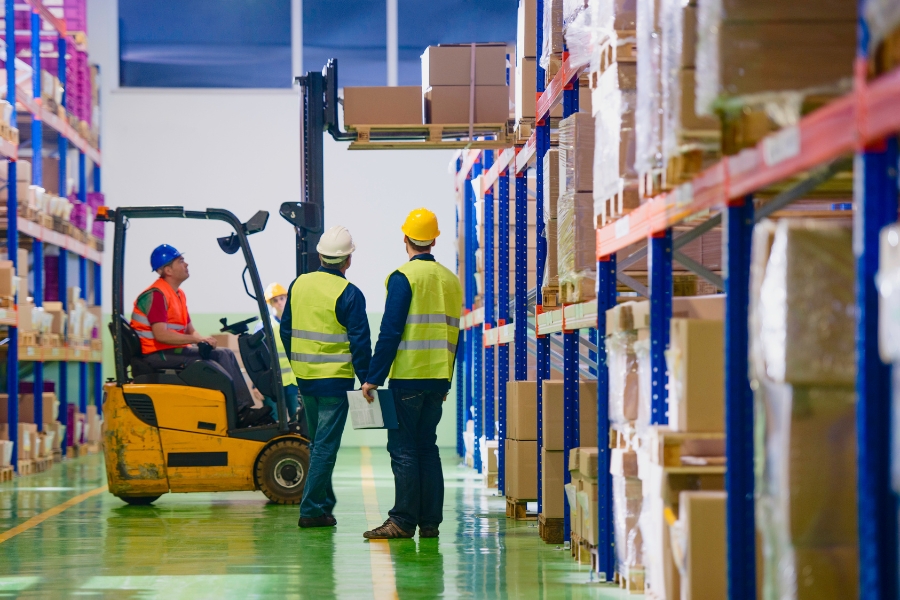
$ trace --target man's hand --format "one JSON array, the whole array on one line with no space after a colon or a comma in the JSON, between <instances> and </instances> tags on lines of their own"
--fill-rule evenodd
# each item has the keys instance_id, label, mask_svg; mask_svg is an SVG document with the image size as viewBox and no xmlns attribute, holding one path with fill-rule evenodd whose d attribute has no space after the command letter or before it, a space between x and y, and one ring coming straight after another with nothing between
<instances>
[{"instance_id":1,"label":"man's hand","mask_svg":"<svg viewBox=\"0 0 900 600\"><path fill-rule=\"evenodd\" d=\"M217 340L215 337L209 336L211 337L205 337L200 340L209 344L214 348L217 348Z\"/></svg>"},{"instance_id":2,"label":"man's hand","mask_svg":"<svg viewBox=\"0 0 900 600\"><path fill-rule=\"evenodd\" d=\"M265 398L264 396L257 388L253 387L251 390L251 394L255 402L254 405L256 408L263 406Z\"/></svg>"},{"instance_id":3,"label":"man's hand","mask_svg":"<svg viewBox=\"0 0 900 600\"><path fill-rule=\"evenodd\" d=\"M368 403L374 402L374 397L370 392L374 390L377 390L378 386L374 384L368 383L364 383L361 388L364 396Z\"/></svg>"}]
</instances>

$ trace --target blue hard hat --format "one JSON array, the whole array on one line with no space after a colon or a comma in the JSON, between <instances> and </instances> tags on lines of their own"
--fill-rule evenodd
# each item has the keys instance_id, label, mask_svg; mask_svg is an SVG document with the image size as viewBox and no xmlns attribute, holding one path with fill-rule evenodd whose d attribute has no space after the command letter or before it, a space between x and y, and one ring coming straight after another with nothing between
<instances>
[{"instance_id":1,"label":"blue hard hat","mask_svg":"<svg viewBox=\"0 0 900 600\"><path fill-rule=\"evenodd\" d=\"M155 271L167 265L182 255L177 249L167 244L162 244L154 249L151 255L150 259L152 270Z\"/></svg>"}]
</instances>

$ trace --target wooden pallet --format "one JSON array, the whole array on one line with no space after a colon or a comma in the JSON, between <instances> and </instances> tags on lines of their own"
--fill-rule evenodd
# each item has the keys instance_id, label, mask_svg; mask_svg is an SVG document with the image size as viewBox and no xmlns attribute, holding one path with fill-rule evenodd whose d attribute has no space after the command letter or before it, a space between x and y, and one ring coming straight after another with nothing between
<instances>
[{"instance_id":1,"label":"wooden pallet","mask_svg":"<svg viewBox=\"0 0 900 600\"><path fill-rule=\"evenodd\" d=\"M545 517L542 513L538 517L538 523L539 535L542 540L549 544L560 544L564 543L564 518L551 518Z\"/></svg>"},{"instance_id":2,"label":"wooden pallet","mask_svg":"<svg viewBox=\"0 0 900 600\"><path fill-rule=\"evenodd\" d=\"M595 280L587 277L583 277L577 282L562 282L560 285L560 302L563 304L573 304L587 302L596 298L595 285Z\"/></svg>"},{"instance_id":3,"label":"wooden pallet","mask_svg":"<svg viewBox=\"0 0 900 600\"><path fill-rule=\"evenodd\" d=\"M33 466L33 473L40 473L48 470L52 466L54 461L52 457L42 457L32 460Z\"/></svg>"},{"instance_id":4,"label":"wooden pallet","mask_svg":"<svg viewBox=\"0 0 900 600\"><path fill-rule=\"evenodd\" d=\"M485 487L490 489L491 488L498 488L498 473L486 473L485 478Z\"/></svg>"},{"instance_id":5,"label":"wooden pallet","mask_svg":"<svg viewBox=\"0 0 900 600\"><path fill-rule=\"evenodd\" d=\"M17 471L20 476L27 475L34 473L34 466L33 461L27 459L23 460L18 460Z\"/></svg>"},{"instance_id":6,"label":"wooden pallet","mask_svg":"<svg viewBox=\"0 0 900 600\"><path fill-rule=\"evenodd\" d=\"M504 149L512 144L507 135L507 123L503 123L474 124L472 129L473 137L492 137L494 140L485 140L469 141L469 124L427 124L405 125L358 125L347 129L357 134L357 139L350 143L349 150L370 149L438 149L442 148L455 149Z\"/></svg>"},{"instance_id":7,"label":"wooden pallet","mask_svg":"<svg viewBox=\"0 0 900 600\"><path fill-rule=\"evenodd\" d=\"M570 535L570 553L574 560L579 564L588 565L592 564L591 552L594 547L589 544L582 538L573 532Z\"/></svg>"},{"instance_id":8,"label":"wooden pallet","mask_svg":"<svg viewBox=\"0 0 900 600\"><path fill-rule=\"evenodd\" d=\"M617 573L618 577L619 587L624 590L629 594L643 594L645 590L645 569L641 566L639 567L630 567L625 569L621 572Z\"/></svg>"},{"instance_id":9,"label":"wooden pallet","mask_svg":"<svg viewBox=\"0 0 900 600\"><path fill-rule=\"evenodd\" d=\"M15 475L15 472L12 466L4 466L0 468L0 482L12 481Z\"/></svg>"},{"instance_id":10,"label":"wooden pallet","mask_svg":"<svg viewBox=\"0 0 900 600\"><path fill-rule=\"evenodd\" d=\"M515 124L513 136L513 140L516 145L524 145L531 135L534 129L534 119L523 119Z\"/></svg>"},{"instance_id":11,"label":"wooden pallet","mask_svg":"<svg viewBox=\"0 0 900 600\"><path fill-rule=\"evenodd\" d=\"M62 340L62 336L59 334L41 334L41 345L46 347L57 348L61 348L63 345Z\"/></svg>"},{"instance_id":12,"label":"wooden pallet","mask_svg":"<svg viewBox=\"0 0 900 600\"><path fill-rule=\"evenodd\" d=\"M530 500L522 500L507 496L506 499L506 517L511 518L517 521L532 521L537 519L537 515L534 513L527 513L527 504Z\"/></svg>"},{"instance_id":13,"label":"wooden pallet","mask_svg":"<svg viewBox=\"0 0 900 600\"><path fill-rule=\"evenodd\" d=\"M52 451L51 455L52 457L53 462L56 463L62 462L63 455L61 450L59 447L55 447Z\"/></svg>"},{"instance_id":14,"label":"wooden pallet","mask_svg":"<svg viewBox=\"0 0 900 600\"><path fill-rule=\"evenodd\" d=\"M880 75L888 72L900 64L900 28L899 27L878 44L870 58L869 65L869 76L875 76Z\"/></svg>"},{"instance_id":15,"label":"wooden pallet","mask_svg":"<svg viewBox=\"0 0 900 600\"><path fill-rule=\"evenodd\" d=\"M695 433L673 432L664 426L654 426L649 428L643 443L652 463L666 467L703 466L722 467L725 463L725 433Z\"/></svg>"}]
</instances>

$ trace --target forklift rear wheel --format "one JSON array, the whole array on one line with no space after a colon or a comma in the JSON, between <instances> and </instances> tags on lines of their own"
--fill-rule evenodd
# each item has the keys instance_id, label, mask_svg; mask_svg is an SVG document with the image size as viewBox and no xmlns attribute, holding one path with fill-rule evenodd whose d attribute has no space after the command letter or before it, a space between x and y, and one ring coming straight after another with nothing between
<instances>
[{"instance_id":1,"label":"forklift rear wheel","mask_svg":"<svg viewBox=\"0 0 900 600\"><path fill-rule=\"evenodd\" d=\"M257 462L256 471L256 478L260 488L267 497L272 501L279 504L300 504L309 468L309 449L301 440L287 439L277 442L265 449Z\"/></svg>"},{"instance_id":2,"label":"forklift rear wheel","mask_svg":"<svg viewBox=\"0 0 900 600\"><path fill-rule=\"evenodd\" d=\"M135 506L144 506L149 505L156 501L160 496L156 495L157 496L119 496L119 498L130 505Z\"/></svg>"}]
</instances>

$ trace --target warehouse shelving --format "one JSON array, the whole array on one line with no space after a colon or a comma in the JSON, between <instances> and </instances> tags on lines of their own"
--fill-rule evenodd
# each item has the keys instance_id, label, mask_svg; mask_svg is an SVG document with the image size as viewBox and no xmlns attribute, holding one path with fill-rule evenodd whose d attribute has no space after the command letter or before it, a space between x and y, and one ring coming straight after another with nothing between
<instances>
[{"instance_id":1,"label":"warehouse shelving","mask_svg":"<svg viewBox=\"0 0 900 600\"><path fill-rule=\"evenodd\" d=\"M562 332L566 393L567 449L578 400L570 391L574 374L578 372L579 353L574 332L581 329L605 330L605 311L616 304L617 279L650 298L653 381L653 423L666 423L665 351L672 308L672 257L726 291L726 386L728 571L729 595L732 599L755 598L755 538L753 460L753 406L748 374L748 328L750 236L755 222L787 206L849 166L846 156L855 153L856 200L858 279L858 475L861 597L896 598L897 514L890 486L889 455L884 449L890 447L890 368L882 363L877 353L877 295L874 279L878 264L878 234L882 227L897 220L897 135L900 131L900 68L867 82L867 32L862 28L854 91L804 117L799 123L767 136L757 146L725 158L690 181L650 201L623 218L597 231L597 301L544 312L539 294L535 294L536 353L538 357L538 426L540 439L541 383L549 372L549 337ZM538 66L537 126L524 145L502 151L482 179L484 197L494 185L501 208L509 202L507 178L515 180L517 199L525 196L525 172L533 165L537 172L537 228L542 229L542 158L549 145L549 110L562 101L565 115L573 112L572 98L565 92L581 73L566 61L545 91L540 89L545 74ZM525 380L529 325L524 249L525 213L516 202L515 320L510 325L485 321L483 339L474 341L490 351L516 341L515 379ZM724 278L683 260L676 249L720 224L725 228L724 259L729 266ZM599 510L601 537L611 543L598 546L600 568L608 576L614 572L610 480L601 476ZM602 344L596 344L593 368L598 380L598 429L601 441L608 430L608 377ZM649 286L643 286L617 271L617 253L641 241L646 247L619 261L622 269L649 254ZM754 211L753 194L786 181L790 184ZM503 470L504 426L501 417L499 433L499 492L504 492ZM483 403L479 388L468 387L459 397L468 405ZM497 401L504 414L506 369L498 370ZM536 254L539 282L546 250L539 230ZM537 0L537 49L541 49L543 2ZM475 178L469 160L459 165L458 180ZM688 232L673 237L674 225L704 220ZM601 443L600 473L609 472L609 460ZM467 344L472 344L473 329L466 333ZM495 301L485 293L485 307ZM475 362L466 360L463 368L471 369ZM467 253L473 238L466 237ZM507 271L501 258L500 274Z\"/></svg>"},{"instance_id":2,"label":"warehouse shelving","mask_svg":"<svg viewBox=\"0 0 900 600\"><path fill-rule=\"evenodd\" d=\"M63 112L66 106L66 63L68 46L84 49L84 41L80 34L71 34L67 29L66 20L57 16L39 0L27 0L30 10L31 58L32 90L16 85L16 68L28 68L16 58L15 43L6 43L7 98L15 99L11 120L15 124L18 104L31 114L31 132L33 164L33 185L42 185L43 126L47 125L59 134L58 140L61 195L65 196L67 157L69 144L78 149L78 191L80 202L86 202L88 182L87 160L94 162L93 185L95 193L100 191L100 152L75 130L61 114L49 110L41 100L41 63L40 40L47 33L40 28L42 20L54 27L56 37L60 84L64 91L60 107ZM44 362L59 362L58 394L60 401L59 422L68 426L68 363L78 363L78 411L85 413L90 395L99 409L102 399L102 352L84 347L49 347L19 346L15 311L7 309L0 318L9 328L7 347L7 379L9 427L10 440L17 443L19 363L32 362L36 394L43 390ZM93 280L92 295L98 304L101 297L101 252L76 239L28 220L18 218L17 185L8 185L7 240L9 258L17 269L19 234L32 239L34 288L33 293L35 307L40 307L44 300L44 245L55 246L59 251L59 295L64 311L68 311L68 253L76 255L78 264L78 283L82 299L87 300L89 273ZM8 158L8 180L16 182L17 147L4 141L0 146L0 153ZM14 13L18 8L13 0L5 0L6 40L14 40L16 35ZM42 414L42 402L35 402L35 420L39 430L50 416ZM88 368L93 370L93 388L89 391ZM13 466L17 465L17 444L13 450ZM67 441L61 440L61 451L65 454Z\"/></svg>"}]
</instances>

